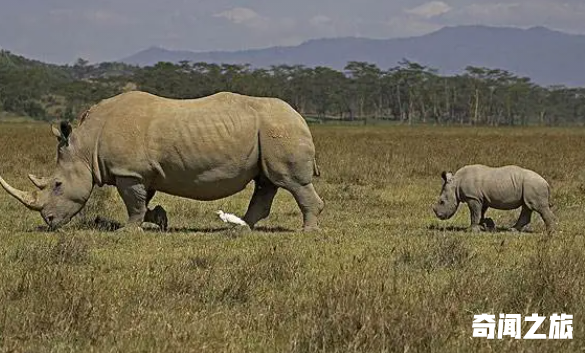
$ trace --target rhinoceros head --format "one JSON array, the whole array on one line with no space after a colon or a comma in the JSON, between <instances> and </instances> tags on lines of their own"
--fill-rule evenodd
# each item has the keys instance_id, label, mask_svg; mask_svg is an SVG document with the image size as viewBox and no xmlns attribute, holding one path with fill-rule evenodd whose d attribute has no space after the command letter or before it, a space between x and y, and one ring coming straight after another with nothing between
<instances>
[{"instance_id":1,"label":"rhinoceros head","mask_svg":"<svg viewBox=\"0 0 585 353\"><path fill-rule=\"evenodd\" d=\"M453 173L443 171L442 174L443 183L441 192L437 203L433 206L433 210L438 218L445 220L450 218L454 215L457 210L459 203L456 193L456 186L453 180Z\"/></svg>"},{"instance_id":2,"label":"rhinoceros head","mask_svg":"<svg viewBox=\"0 0 585 353\"><path fill-rule=\"evenodd\" d=\"M93 188L93 181L88 162L83 158L79 146L79 142L72 133L72 129L68 122L62 122L59 128L52 126L53 133L58 139L57 165L53 175L49 177L37 177L31 174L28 176L31 181L39 190L32 192L21 191L9 185L4 179L0 177L0 185L11 195L21 202L29 209L40 212L42 217L51 229L55 229L69 222L83 207L89 198Z\"/></svg>"}]
</instances>

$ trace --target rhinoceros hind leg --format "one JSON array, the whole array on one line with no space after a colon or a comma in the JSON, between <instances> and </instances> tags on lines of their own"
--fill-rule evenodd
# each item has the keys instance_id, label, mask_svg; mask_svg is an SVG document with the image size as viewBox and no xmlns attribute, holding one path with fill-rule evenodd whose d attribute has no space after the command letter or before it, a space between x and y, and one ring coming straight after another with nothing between
<instances>
[{"instance_id":1,"label":"rhinoceros hind leg","mask_svg":"<svg viewBox=\"0 0 585 353\"><path fill-rule=\"evenodd\" d=\"M144 222L155 224L159 227L161 231L166 231L168 228L168 219L167 214L163 207L158 205L152 209L148 209L144 217Z\"/></svg>"},{"instance_id":2,"label":"rhinoceros hind leg","mask_svg":"<svg viewBox=\"0 0 585 353\"><path fill-rule=\"evenodd\" d=\"M523 230L526 225L530 223L532 214L532 210L525 205L522 208L520 215L517 221L513 227L512 228L520 232Z\"/></svg>"},{"instance_id":3,"label":"rhinoceros hind leg","mask_svg":"<svg viewBox=\"0 0 585 353\"><path fill-rule=\"evenodd\" d=\"M166 231L168 227L168 217L166 211L162 206L158 205L152 209L148 209L148 205L154 196L157 191L149 189L147 192L146 201L145 199L147 209L146 213L144 217L144 222L152 223L158 226L161 231Z\"/></svg>"},{"instance_id":4,"label":"rhinoceros hind leg","mask_svg":"<svg viewBox=\"0 0 585 353\"><path fill-rule=\"evenodd\" d=\"M288 189L285 185L285 188L292 193L303 215L303 231L307 232L312 231L319 231L318 222L318 217L324 207L324 203L316 192L312 183L305 185L294 185Z\"/></svg>"},{"instance_id":5,"label":"rhinoceros hind leg","mask_svg":"<svg viewBox=\"0 0 585 353\"><path fill-rule=\"evenodd\" d=\"M544 206L544 207L537 209L536 212L538 212L542 218L545 224L547 232L551 233L555 231L556 225L556 218L549 206Z\"/></svg>"},{"instance_id":6,"label":"rhinoceros hind leg","mask_svg":"<svg viewBox=\"0 0 585 353\"><path fill-rule=\"evenodd\" d=\"M273 184L290 192L295 199L303 215L303 231L314 231L319 229L317 219L324 207L324 203L316 192L312 183L313 177L317 174L316 165L314 159L314 147L310 144L299 144L282 141L275 144L274 139L261 139L261 144L263 145L262 170L264 174ZM270 145L279 153L274 153L269 149Z\"/></svg>"},{"instance_id":7,"label":"rhinoceros hind leg","mask_svg":"<svg viewBox=\"0 0 585 353\"><path fill-rule=\"evenodd\" d=\"M492 218L487 217L489 218L482 217L481 221L480 222L480 226L481 226L483 230L488 231L490 232L495 231L495 223Z\"/></svg>"},{"instance_id":8,"label":"rhinoceros hind leg","mask_svg":"<svg viewBox=\"0 0 585 353\"><path fill-rule=\"evenodd\" d=\"M249 204L248 209L243 219L249 226L251 229L259 221L269 216L273 200L279 188L263 176L259 176L255 181L255 187L253 195Z\"/></svg>"}]
</instances>

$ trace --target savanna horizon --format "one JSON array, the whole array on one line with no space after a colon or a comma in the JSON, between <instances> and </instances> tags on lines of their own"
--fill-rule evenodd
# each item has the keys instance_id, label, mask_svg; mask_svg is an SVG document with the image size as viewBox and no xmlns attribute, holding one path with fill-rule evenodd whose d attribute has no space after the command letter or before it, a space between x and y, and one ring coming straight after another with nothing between
<instances>
[{"instance_id":1,"label":"savanna horizon","mask_svg":"<svg viewBox=\"0 0 585 353\"><path fill-rule=\"evenodd\" d=\"M327 204L320 218L321 233L301 234L301 214L290 193L279 190L270 217L258 224L259 230L235 238L213 212L219 209L242 215L250 199L252 186L235 196L212 202L200 202L159 194L152 201L167 208L170 232L119 233L95 228L97 215L115 222L126 223L126 211L114 187L96 189L84 211L59 232L38 231L42 219L2 191L0 195L0 342L2 351L168 351L291 352L454 351L578 351L582 349L585 269L582 264L585 203L585 129L564 128L381 127L311 126L321 173L314 186ZM451 221L438 221L431 209L441 189L441 172L476 163L491 165L517 164L540 173L552 185L554 211L559 219L558 232L548 237L538 215L532 216L533 233L468 233L469 213L463 206ZM48 124L0 124L0 175L17 188L34 190L25 174L49 175L55 162L56 142ZM573 341L540 341L471 339L473 315L484 313L551 314L555 312L575 315ZM512 226L520 212L488 210L498 227Z\"/></svg>"}]
</instances>

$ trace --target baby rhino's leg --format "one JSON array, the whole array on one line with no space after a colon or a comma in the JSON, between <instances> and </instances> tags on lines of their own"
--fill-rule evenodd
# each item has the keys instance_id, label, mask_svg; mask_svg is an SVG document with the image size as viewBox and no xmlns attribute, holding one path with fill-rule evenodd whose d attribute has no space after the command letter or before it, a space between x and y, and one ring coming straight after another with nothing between
<instances>
[{"instance_id":1,"label":"baby rhino's leg","mask_svg":"<svg viewBox=\"0 0 585 353\"><path fill-rule=\"evenodd\" d=\"M482 212L481 216L480 225L484 230L489 231L494 231L495 229L495 225L494 221L490 218L486 218L485 215L489 207L487 205L483 204L482 208Z\"/></svg>"},{"instance_id":2,"label":"baby rhino's leg","mask_svg":"<svg viewBox=\"0 0 585 353\"><path fill-rule=\"evenodd\" d=\"M522 208L521 213L517 221L514 226L512 226L511 230L521 232L526 225L530 223L532 212L532 210L525 205Z\"/></svg>"},{"instance_id":3,"label":"baby rhino's leg","mask_svg":"<svg viewBox=\"0 0 585 353\"><path fill-rule=\"evenodd\" d=\"M544 183L539 183L534 185L525 185L524 187L526 207L540 214L545 224L547 232L552 233L556 227L557 220L550 207L550 190L548 185Z\"/></svg>"},{"instance_id":4,"label":"baby rhino's leg","mask_svg":"<svg viewBox=\"0 0 585 353\"><path fill-rule=\"evenodd\" d=\"M480 220L481 222L482 210L482 204L480 201L476 200L468 200L467 203L470 211L470 215L471 221L470 231L474 232L478 232L481 231Z\"/></svg>"}]
</instances>

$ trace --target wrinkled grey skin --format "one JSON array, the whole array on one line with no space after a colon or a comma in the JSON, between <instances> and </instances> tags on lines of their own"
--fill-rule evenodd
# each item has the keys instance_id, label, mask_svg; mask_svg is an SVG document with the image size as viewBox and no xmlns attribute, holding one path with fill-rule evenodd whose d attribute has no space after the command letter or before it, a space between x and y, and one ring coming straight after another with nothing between
<instances>
[{"instance_id":1,"label":"wrinkled grey skin","mask_svg":"<svg viewBox=\"0 0 585 353\"><path fill-rule=\"evenodd\" d=\"M135 90L102 101L85 112L75 130L67 123L51 128L58 141L57 167L50 178L29 177L39 190L31 193L15 189L0 177L0 186L31 210L39 211L50 228L55 229L69 222L83 207L91 195L94 186L111 185L116 186L128 212L127 230L138 227L144 222L154 223L166 230L168 220L163 207L147 208L156 191L196 200L215 200L232 195L244 189L250 181L255 180L255 189L247 211L243 218L250 228L269 215L272 203L278 189L283 188L293 195L303 215L303 231L318 230L318 217L325 206L312 185L312 178L319 175L311 133L305 121L291 106L279 99L252 97L225 92L198 99L177 100L164 98Z\"/></svg>"},{"instance_id":2,"label":"wrinkled grey skin","mask_svg":"<svg viewBox=\"0 0 585 353\"><path fill-rule=\"evenodd\" d=\"M471 219L471 231L481 231L481 225L490 223L485 217L486 211L490 208L505 210L510 210L522 207L520 217L510 230L521 231L530 221L533 210L540 214L546 226L547 232L553 232L555 225L556 219L550 208L550 187L546 180L533 171L512 165L494 168L483 165L469 165L458 170L454 175L449 172L442 172L443 185L438 201L432 208L439 219L444 220L451 218L457 211L459 203L466 203L469 207Z\"/></svg>"}]
</instances>

